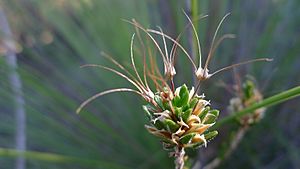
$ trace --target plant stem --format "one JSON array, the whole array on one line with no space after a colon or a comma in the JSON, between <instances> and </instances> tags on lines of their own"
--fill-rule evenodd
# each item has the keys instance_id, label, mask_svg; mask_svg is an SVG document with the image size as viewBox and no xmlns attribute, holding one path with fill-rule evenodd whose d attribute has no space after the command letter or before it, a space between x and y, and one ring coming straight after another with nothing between
<instances>
[{"instance_id":1,"label":"plant stem","mask_svg":"<svg viewBox=\"0 0 300 169\"><path fill-rule=\"evenodd\" d=\"M198 18L197 20L198 14L198 0L185 0L186 7L187 11L190 16L191 19L194 24L196 31L198 28ZM194 62L199 62L195 59L197 59L196 54L197 56L197 41L195 36L193 36L193 31L192 27L189 27L187 32L188 34L188 43L190 47L189 49L190 49L191 56ZM197 78L196 79L193 75L193 85L196 86ZM202 56L199 53L200 57ZM201 58L199 58L200 60L201 63ZM193 69L192 71L194 71Z\"/></svg>"},{"instance_id":2,"label":"plant stem","mask_svg":"<svg viewBox=\"0 0 300 169\"><path fill-rule=\"evenodd\" d=\"M175 169L183 169L184 165L184 160L185 152L184 148L180 147L176 147L174 157L175 155Z\"/></svg>"},{"instance_id":3,"label":"plant stem","mask_svg":"<svg viewBox=\"0 0 300 169\"><path fill-rule=\"evenodd\" d=\"M198 30L198 0L191 0L191 15L192 21L194 24L195 29ZM194 61L197 57L196 58L197 44L197 40L195 36L193 36L192 42L192 46L191 46L193 51L194 57ZM202 54L198 53L200 58L199 59L201 64L201 55ZM201 66L201 65L202 64L198 65ZM197 64L197 61L196 62Z\"/></svg>"},{"instance_id":4,"label":"plant stem","mask_svg":"<svg viewBox=\"0 0 300 169\"><path fill-rule=\"evenodd\" d=\"M252 113L257 109L264 107L268 107L273 105L278 104L287 100L300 96L300 86L298 86L280 93L265 99L258 103L252 105L242 110L220 120L212 129L212 130L218 128L227 123L235 119L245 115L248 114Z\"/></svg>"}]
</instances>

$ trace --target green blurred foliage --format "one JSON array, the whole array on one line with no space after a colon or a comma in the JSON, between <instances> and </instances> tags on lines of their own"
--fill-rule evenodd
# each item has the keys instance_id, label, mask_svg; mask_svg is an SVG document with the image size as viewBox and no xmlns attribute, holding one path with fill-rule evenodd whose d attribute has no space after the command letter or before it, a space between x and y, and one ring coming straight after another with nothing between
<instances>
[{"instance_id":1,"label":"green blurred foliage","mask_svg":"<svg viewBox=\"0 0 300 169\"><path fill-rule=\"evenodd\" d=\"M120 20L134 18L145 26L154 28L158 24L169 34L174 37L181 32L187 22L181 10L186 8L184 1L158 0L149 0L145 1L131 0L3 0L0 4L4 10L14 35L14 39L17 44L18 70L22 80L27 116L27 150L54 153L74 157L99 161L98 163L54 162L29 158L27 162L27 168L117 168L173 168L173 162L163 150L158 140L146 132L144 126L146 119L141 107L143 101L136 95L125 93L107 95L91 103L78 116L75 111L82 101L95 94L106 89L127 86L131 86L127 82L111 73L98 69L91 68L79 69L80 65L88 63L112 65L99 54L103 50L125 65L129 65L129 46L131 34L135 31L133 26ZM233 40L226 40L218 49L210 65L211 71L230 64L253 58L264 57L274 58L274 62L252 64L236 69L242 77L249 73L254 76L264 95L268 96L300 84L299 68L300 64L300 29L300 2L296 0L258 0L250 1L216 0L198 2L200 14L209 14L208 18L200 21L198 27L204 54L208 52L211 39L218 22L229 11L231 15L221 28L221 33L234 33L238 37ZM299 168L300 128L298 98L268 110L265 118L248 133L238 149L220 168ZM15 130L14 105L9 82L9 72L4 59L5 52L1 52L0 63L0 147L14 148ZM226 108L232 95L218 84L223 81L229 85L235 84L231 71L217 75L206 82L201 89L214 106L221 110L221 116L227 116ZM178 84L182 82L192 85L192 73L188 60L179 53L176 66L178 74L175 80ZM208 149L201 149L201 158L211 159L218 149L217 145L227 133L221 133ZM0 155L0 168L14 168L14 159ZM187 39L185 35L180 43L187 47Z\"/></svg>"}]
</instances>

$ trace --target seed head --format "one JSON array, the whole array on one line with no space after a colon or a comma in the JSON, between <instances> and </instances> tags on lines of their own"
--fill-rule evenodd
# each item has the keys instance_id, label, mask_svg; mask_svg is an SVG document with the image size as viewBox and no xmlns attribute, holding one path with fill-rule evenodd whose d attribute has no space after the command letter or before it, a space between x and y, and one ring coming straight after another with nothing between
<instances>
[{"instance_id":1,"label":"seed head","mask_svg":"<svg viewBox=\"0 0 300 169\"><path fill-rule=\"evenodd\" d=\"M143 106L144 110L149 118L150 125L145 125L146 129L152 134L158 137L162 140L164 148L167 149L173 149L174 147L191 148L197 148L203 145L206 146L208 141L217 135L217 131L213 131L209 132L208 129L215 124L217 118L219 114L219 110L212 109L208 106L210 105L209 101L205 100L203 96L194 95L194 97L189 97L195 93L193 89L189 91L186 85L182 85L175 90L173 99L165 99L159 92L155 96L155 101L157 102L158 108L151 105Z\"/></svg>"},{"instance_id":2,"label":"seed head","mask_svg":"<svg viewBox=\"0 0 300 169\"><path fill-rule=\"evenodd\" d=\"M235 97L230 100L230 104L228 108L230 112L236 112L240 111L249 106L255 103L260 102L263 98L262 94L259 91L256 87L253 81L249 80L248 80L244 83L243 84L241 89L241 93L237 96L239 97ZM241 125L250 125L258 122L263 118L265 110L265 108L261 108L256 110L251 114L249 114L241 117L237 120L239 121Z\"/></svg>"}]
</instances>

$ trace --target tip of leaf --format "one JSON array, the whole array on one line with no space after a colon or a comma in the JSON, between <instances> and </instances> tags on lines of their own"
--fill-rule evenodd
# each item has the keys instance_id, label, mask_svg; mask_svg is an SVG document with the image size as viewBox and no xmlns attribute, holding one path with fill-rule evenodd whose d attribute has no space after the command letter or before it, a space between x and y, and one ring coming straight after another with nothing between
<instances>
[{"instance_id":1,"label":"tip of leaf","mask_svg":"<svg viewBox=\"0 0 300 169\"><path fill-rule=\"evenodd\" d=\"M273 61L275 59L271 58L266 58L265 60L269 62Z\"/></svg>"},{"instance_id":2,"label":"tip of leaf","mask_svg":"<svg viewBox=\"0 0 300 169\"><path fill-rule=\"evenodd\" d=\"M236 38L236 35L234 34L229 34L228 33L227 38Z\"/></svg>"},{"instance_id":3,"label":"tip of leaf","mask_svg":"<svg viewBox=\"0 0 300 169\"><path fill-rule=\"evenodd\" d=\"M128 19L120 18L120 20L124 22L128 22L129 20Z\"/></svg>"},{"instance_id":4,"label":"tip of leaf","mask_svg":"<svg viewBox=\"0 0 300 169\"><path fill-rule=\"evenodd\" d=\"M81 110L79 107L77 110L76 108L76 114L79 114Z\"/></svg>"}]
</instances>

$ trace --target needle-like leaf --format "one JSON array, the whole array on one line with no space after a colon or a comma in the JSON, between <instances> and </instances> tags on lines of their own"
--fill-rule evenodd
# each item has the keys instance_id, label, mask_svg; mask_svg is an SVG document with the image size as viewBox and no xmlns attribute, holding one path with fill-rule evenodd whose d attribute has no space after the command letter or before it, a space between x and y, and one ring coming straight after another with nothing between
<instances>
[{"instance_id":1,"label":"needle-like leaf","mask_svg":"<svg viewBox=\"0 0 300 169\"><path fill-rule=\"evenodd\" d=\"M117 89L112 89L101 92L91 97L85 101L77 108L76 113L78 114L82 109L84 107L89 103L97 98L110 93L119 92L132 92L136 93L141 96L143 97L143 94L133 89L125 88L115 88Z\"/></svg>"},{"instance_id":2,"label":"needle-like leaf","mask_svg":"<svg viewBox=\"0 0 300 169\"><path fill-rule=\"evenodd\" d=\"M258 58L260 59L255 59L246 61L239 63L228 66L220 69L211 74L210 73L210 77L215 75L216 74L226 70L231 69L235 67L236 67L247 64L255 62L264 61L269 61L267 62L273 61L273 59L267 58Z\"/></svg>"},{"instance_id":3,"label":"needle-like leaf","mask_svg":"<svg viewBox=\"0 0 300 169\"><path fill-rule=\"evenodd\" d=\"M217 36L219 30L222 24L226 18L226 17L230 15L230 13L227 13L222 19L218 25L213 37L209 53L207 58L206 61L204 68L204 70L206 70L208 66L208 64L212 56L212 54L211 54L214 47L214 43ZM199 66L201 66L200 64Z\"/></svg>"}]
</instances>

